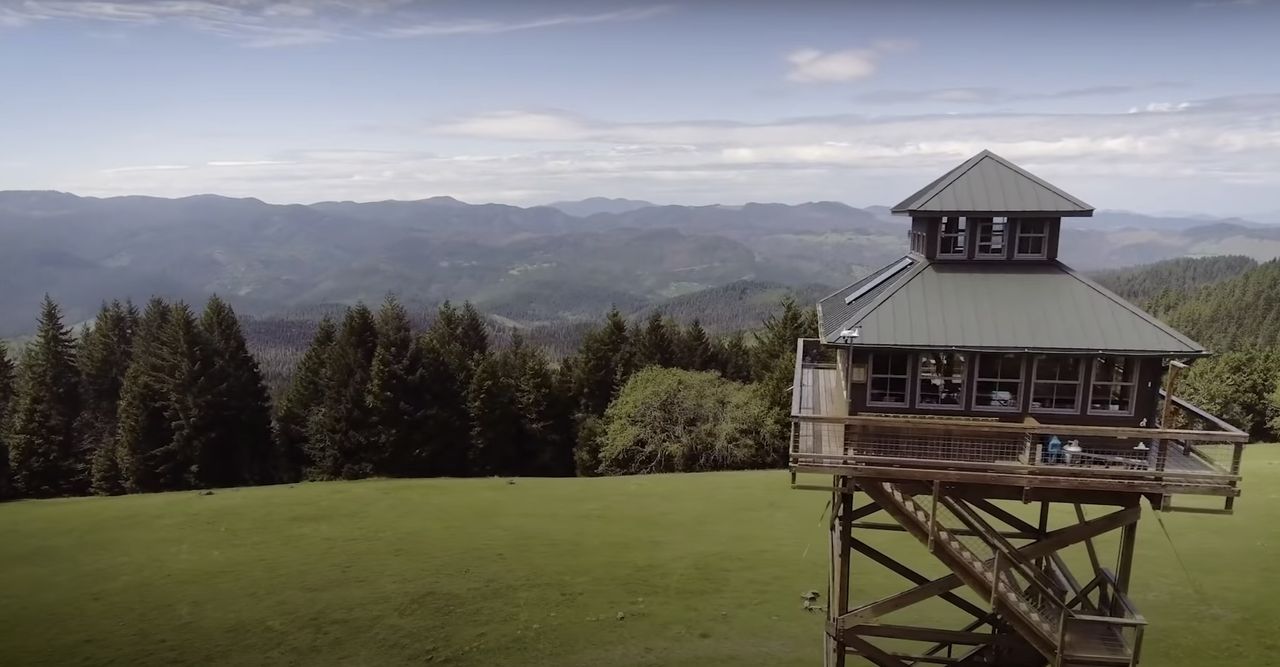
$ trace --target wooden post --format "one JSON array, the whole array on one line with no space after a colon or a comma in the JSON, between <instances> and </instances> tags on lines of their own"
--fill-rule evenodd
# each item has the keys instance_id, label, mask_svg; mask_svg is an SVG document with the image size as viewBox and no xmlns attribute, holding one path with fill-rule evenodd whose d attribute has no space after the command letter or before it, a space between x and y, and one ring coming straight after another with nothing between
<instances>
[{"instance_id":1,"label":"wooden post","mask_svg":"<svg viewBox=\"0 0 1280 667\"><path fill-rule=\"evenodd\" d=\"M845 644L836 628L838 618L849 611L849 587L851 532L853 505L853 499L848 477L835 477L831 507L830 534L831 555L830 578L827 603L828 615L828 625L827 650L823 663L829 667L845 667L847 653Z\"/></svg>"},{"instance_id":2,"label":"wooden post","mask_svg":"<svg viewBox=\"0 0 1280 667\"><path fill-rule=\"evenodd\" d=\"M1131 579L1137 530L1137 520L1122 527L1117 568L1117 587L1120 593L1128 594Z\"/></svg>"},{"instance_id":3,"label":"wooden post","mask_svg":"<svg viewBox=\"0 0 1280 667\"><path fill-rule=\"evenodd\" d=\"M1174 390L1178 373L1182 369L1187 367L1186 364L1176 360L1170 360L1168 373L1166 377L1165 395L1161 415L1161 420L1159 426L1162 428L1171 428L1169 422L1172 410Z\"/></svg>"}]
</instances>

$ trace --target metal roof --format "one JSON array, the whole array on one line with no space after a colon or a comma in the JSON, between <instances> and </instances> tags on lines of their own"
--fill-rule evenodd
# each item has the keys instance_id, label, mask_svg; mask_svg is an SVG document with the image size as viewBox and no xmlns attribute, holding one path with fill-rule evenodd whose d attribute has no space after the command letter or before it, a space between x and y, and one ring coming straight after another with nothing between
<instances>
[{"instance_id":1,"label":"metal roof","mask_svg":"<svg viewBox=\"0 0 1280 667\"><path fill-rule=\"evenodd\" d=\"M1136 307L1057 262L1017 263L935 263L912 255L917 264L847 305L842 300L858 283L828 297L819 304L820 324L824 341L834 344L842 330L856 329L860 332L851 344L863 347L949 348L1089 353L1102 352L1180 356L1205 355L1205 348Z\"/></svg>"},{"instance_id":2,"label":"metal roof","mask_svg":"<svg viewBox=\"0 0 1280 667\"><path fill-rule=\"evenodd\" d=\"M1046 182L996 154L984 150L942 176L892 208L893 214L988 214L992 215L1033 214L1050 214L1054 216L1092 216L1092 206Z\"/></svg>"},{"instance_id":3,"label":"metal roof","mask_svg":"<svg viewBox=\"0 0 1280 667\"><path fill-rule=\"evenodd\" d=\"M841 324L849 321L852 317L875 301L877 297L912 274L912 270L920 266L921 259L913 256L905 257L877 270L848 286L821 299L818 304L820 323L832 325L832 339L842 330ZM899 264L909 259L915 263L906 270L895 270ZM847 297L857 293L857 298L852 301L846 301ZM826 327L822 326L823 337L828 339Z\"/></svg>"}]
</instances>

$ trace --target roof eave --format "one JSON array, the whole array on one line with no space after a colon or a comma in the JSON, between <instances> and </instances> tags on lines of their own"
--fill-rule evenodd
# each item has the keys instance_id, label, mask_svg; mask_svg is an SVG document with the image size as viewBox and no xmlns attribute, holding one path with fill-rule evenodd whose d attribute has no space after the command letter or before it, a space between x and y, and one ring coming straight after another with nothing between
<instances>
[{"instance_id":1,"label":"roof eave","mask_svg":"<svg viewBox=\"0 0 1280 667\"><path fill-rule=\"evenodd\" d=\"M930 217L953 216L978 217L1092 217L1095 209L1071 210L1006 211L966 211L944 210L910 209L893 209L890 214L897 215L909 215L913 217Z\"/></svg>"},{"instance_id":2,"label":"roof eave","mask_svg":"<svg viewBox=\"0 0 1280 667\"><path fill-rule=\"evenodd\" d=\"M986 352L1079 355L1129 356L1167 358L1196 358L1212 356L1212 352L1205 350L1144 350L1077 348L1049 348L1018 346L933 345L909 345L868 342L861 340L854 342L840 342L837 335L824 340L827 344L844 346L851 348L911 350L929 350L975 352Z\"/></svg>"}]
</instances>

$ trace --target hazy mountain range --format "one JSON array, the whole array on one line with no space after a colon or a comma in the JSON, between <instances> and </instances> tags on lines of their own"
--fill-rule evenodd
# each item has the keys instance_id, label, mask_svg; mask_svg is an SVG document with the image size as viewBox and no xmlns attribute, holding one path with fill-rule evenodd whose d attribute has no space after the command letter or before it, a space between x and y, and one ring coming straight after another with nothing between
<instances>
[{"instance_id":1,"label":"hazy mountain range","mask_svg":"<svg viewBox=\"0 0 1280 667\"><path fill-rule=\"evenodd\" d=\"M47 291L64 305L72 322L89 317L103 299L160 295L199 301L216 291L246 313L264 316L362 300L378 301L390 290L412 305L426 306L444 299L469 299L510 323L526 325L594 317L612 305L637 313L671 298L741 281L770 291L780 286L838 287L904 252L906 220L890 216L886 207L857 208L834 202L724 206L655 205L642 201L598 198L526 208L495 204L468 204L445 196L417 201L349 202L283 205L209 195L172 199L138 196L97 198L42 191L0 191L0 337L30 332L40 297ZM1093 219L1071 221L1064 236L1063 260L1083 269L1128 265L1185 255L1244 254L1261 260L1280 256L1280 229L1247 221L1147 216L1103 211Z\"/></svg>"}]
</instances>

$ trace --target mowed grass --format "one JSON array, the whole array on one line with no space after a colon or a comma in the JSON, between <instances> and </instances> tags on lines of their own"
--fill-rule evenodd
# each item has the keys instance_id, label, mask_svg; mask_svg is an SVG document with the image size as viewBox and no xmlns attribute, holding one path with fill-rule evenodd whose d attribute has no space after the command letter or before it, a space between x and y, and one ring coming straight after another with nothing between
<instances>
[{"instance_id":1,"label":"mowed grass","mask_svg":"<svg viewBox=\"0 0 1280 667\"><path fill-rule=\"evenodd\" d=\"M0 505L0 665L267 665L812 665L820 664L823 615L802 610L801 592L826 589L825 494L789 490L787 474L775 471L592 479L406 480L325 483L142 496L17 502ZM1144 665L1273 665L1280 636L1280 448L1258 445L1247 453L1245 495L1235 516L1161 515L1187 571L1183 571L1152 512L1143 515L1134 596L1149 620ZM855 570L856 598L866 600L904 588L902 579L862 562ZM899 534L875 534L871 540L931 575L941 572L922 547Z\"/></svg>"}]
</instances>

